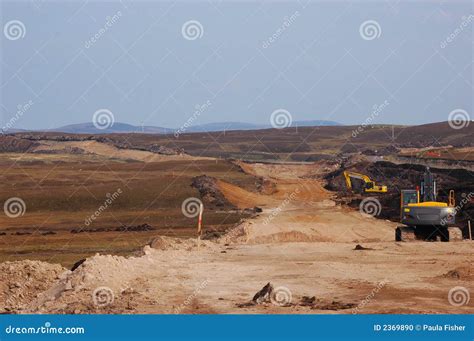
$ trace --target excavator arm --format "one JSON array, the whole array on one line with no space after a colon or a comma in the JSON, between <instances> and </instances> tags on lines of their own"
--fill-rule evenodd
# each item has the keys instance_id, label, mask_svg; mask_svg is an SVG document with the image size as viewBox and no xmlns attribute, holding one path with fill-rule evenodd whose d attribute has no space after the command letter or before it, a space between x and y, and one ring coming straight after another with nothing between
<instances>
[{"instance_id":1,"label":"excavator arm","mask_svg":"<svg viewBox=\"0 0 474 341\"><path fill-rule=\"evenodd\" d=\"M352 183L351 178L353 178L361 180L364 182L364 192L367 193L386 193L387 191L387 187L382 185L376 185L374 181L373 181L366 175L360 173L354 172L344 171L344 175L347 188L351 191L353 191Z\"/></svg>"}]
</instances>

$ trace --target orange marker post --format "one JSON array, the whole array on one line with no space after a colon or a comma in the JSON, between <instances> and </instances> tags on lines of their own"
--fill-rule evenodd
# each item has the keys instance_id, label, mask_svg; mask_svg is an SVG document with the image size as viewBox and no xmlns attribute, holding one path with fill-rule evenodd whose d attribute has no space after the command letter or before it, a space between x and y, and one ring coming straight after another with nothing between
<instances>
[{"instance_id":1,"label":"orange marker post","mask_svg":"<svg viewBox=\"0 0 474 341\"><path fill-rule=\"evenodd\" d=\"M198 248L199 250L201 236L202 234L202 221L203 209L203 205L201 202L199 209L198 224L197 228L198 236Z\"/></svg>"}]
</instances>

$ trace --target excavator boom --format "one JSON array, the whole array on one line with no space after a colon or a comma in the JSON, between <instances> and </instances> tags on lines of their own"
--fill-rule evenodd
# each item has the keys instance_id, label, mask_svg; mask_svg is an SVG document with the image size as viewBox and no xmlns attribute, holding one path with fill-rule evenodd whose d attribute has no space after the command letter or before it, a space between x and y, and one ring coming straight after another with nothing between
<instances>
[{"instance_id":1,"label":"excavator boom","mask_svg":"<svg viewBox=\"0 0 474 341\"><path fill-rule=\"evenodd\" d=\"M366 175L360 173L354 172L344 171L344 175L347 188L351 191L353 191L353 188L351 178L358 179L362 181L363 181L364 185L363 192L368 193L386 193L387 191L387 187L383 185L378 185L373 181Z\"/></svg>"}]
</instances>

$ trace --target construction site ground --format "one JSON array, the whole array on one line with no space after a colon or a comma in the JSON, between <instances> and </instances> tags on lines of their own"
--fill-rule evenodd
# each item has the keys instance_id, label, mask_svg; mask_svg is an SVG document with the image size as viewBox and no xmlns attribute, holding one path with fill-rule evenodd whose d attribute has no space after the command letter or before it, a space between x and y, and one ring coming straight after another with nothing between
<instances>
[{"instance_id":1,"label":"construction site ground","mask_svg":"<svg viewBox=\"0 0 474 341\"><path fill-rule=\"evenodd\" d=\"M0 264L0 310L12 313L217 313L275 313L279 314L314 313L474 313L474 299L462 306L452 305L448 299L448 293L453 287L462 286L472 290L474 279L474 244L470 241L454 243L430 242L397 243L393 240L396 223L365 215L356 210L335 204L332 193L324 189L322 180L317 177L324 172L314 165L284 165L240 164L245 173L265 178L274 187L260 193L250 191L219 179L218 186L228 201L240 208L261 207L262 213L227 231L225 235L213 240L182 239L159 237L139 255L131 257L100 255L89 257L74 272L45 262L33 261L8 262ZM269 282L284 294L283 302L252 302L253 295ZM112 294L103 306L98 306L94 300L94 291L105 286Z\"/></svg>"}]
</instances>

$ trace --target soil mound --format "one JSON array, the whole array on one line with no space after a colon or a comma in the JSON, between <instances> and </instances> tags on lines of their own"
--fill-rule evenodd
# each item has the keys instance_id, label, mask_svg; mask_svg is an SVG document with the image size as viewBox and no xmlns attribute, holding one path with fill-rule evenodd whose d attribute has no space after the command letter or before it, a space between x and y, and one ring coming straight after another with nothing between
<instances>
[{"instance_id":1,"label":"soil mound","mask_svg":"<svg viewBox=\"0 0 474 341\"><path fill-rule=\"evenodd\" d=\"M0 152L5 153L5 152L14 153L22 153L27 152L32 150L40 144L32 141L17 138L19 137L11 136L0 135Z\"/></svg>"},{"instance_id":2,"label":"soil mound","mask_svg":"<svg viewBox=\"0 0 474 341\"><path fill-rule=\"evenodd\" d=\"M198 190L202 199L206 204L211 205L217 207L228 207L237 208L229 202L221 191L219 187L215 178L210 177L206 175L202 175L193 178L191 186Z\"/></svg>"},{"instance_id":3,"label":"soil mound","mask_svg":"<svg viewBox=\"0 0 474 341\"><path fill-rule=\"evenodd\" d=\"M51 264L46 262L25 260L25 261L8 262L0 263L0 313L7 313L11 311L17 312L21 310L41 293L47 289L56 281L68 271L59 264Z\"/></svg>"},{"instance_id":4,"label":"soil mound","mask_svg":"<svg viewBox=\"0 0 474 341\"><path fill-rule=\"evenodd\" d=\"M198 243L197 239L189 238L190 239L176 238L163 236L159 236L152 239L149 244L148 244L150 248L158 250L183 250L190 251L198 248L207 249L215 247L213 243L208 241L202 240ZM146 254L146 248L145 251Z\"/></svg>"}]
</instances>

